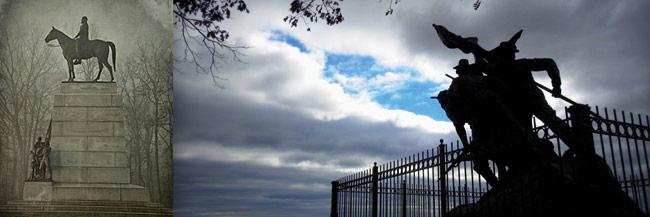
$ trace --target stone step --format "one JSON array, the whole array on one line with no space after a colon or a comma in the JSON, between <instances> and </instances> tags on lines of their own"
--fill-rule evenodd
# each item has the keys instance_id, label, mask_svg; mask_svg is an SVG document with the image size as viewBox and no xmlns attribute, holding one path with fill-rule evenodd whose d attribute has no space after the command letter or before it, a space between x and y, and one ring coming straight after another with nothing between
<instances>
[{"instance_id":1,"label":"stone step","mask_svg":"<svg viewBox=\"0 0 650 217\"><path fill-rule=\"evenodd\" d=\"M122 106L122 100L120 95L114 94L95 94L91 95L87 94L66 94L64 95L58 94L54 96L54 107L102 107L118 107Z\"/></svg>"},{"instance_id":2,"label":"stone step","mask_svg":"<svg viewBox=\"0 0 650 217\"><path fill-rule=\"evenodd\" d=\"M77 200L69 200L47 201L28 201L21 200L17 201L8 201L4 204L0 204L1 205L53 205L86 206L112 206L117 207L121 206L140 207L158 207L160 208L165 207L161 204L152 202L138 201L99 201Z\"/></svg>"},{"instance_id":3,"label":"stone step","mask_svg":"<svg viewBox=\"0 0 650 217\"><path fill-rule=\"evenodd\" d=\"M105 152L83 151L64 151L52 150L50 157L50 164L54 167L123 167L127 167L128 162L127 153L125 152Z\"/></svg>"},{"instance_id":4,"label":"stone step","mask_svg":"<svg viewBox=\"0 0 650 217\"><path fill-rule=\"evenodd\" d=\"M134 206L89 206L67 205L0 205L0 211L7 212L22 212L20 213L29 212L74 212L97 213L134 213L169 214L173 214L172 209L168 208L158 207Z\"/></svg>"},{"instance_id":5,"label":"stone step","mask_svg":"<svg viewBox=\"0 0 650 217\"><path fill-rule=\"evenodd\" d=\"M109 168L111 167L52 167L52 178L54 182L64 182L87 183L117 183L126 184L130 183L130 174L129 168L125 167Z\"/></svg>"},{"instance_id":6,"label":"stone step","mask_svg":"<svg viewBox=\"0 0 650 217\"><path fill-rule=\"evenodd\" d=\"M124 121L124 112L122 108L123 107L115 106L89 107L90 106L57 106L53 108L53 113L52 117L54 122L61 121Z\"/></svg>"},{"instance_id":7,"label":"stone step","mask_svg":"<svg viewBox=\"0 0 650 217\"><path fill-rule=\"evenodd\" d=\"M117 84L115 83L90 82L85 83L79 82L72 83L64 83L60 85L59 89L60 93L67 94L75 93L78 94L87 94L110 93L117 93Z\"/></svg>"},{"instance_id":8,"label":"stone step","mask_svg":"<svg viewBox=\"0 0 650 217\"><path fill-rule=\"evenodd\" d=\"M52 187L53 188L52 199L53 201L60 200L89 200L126 201L149 201L149 193L147 189L141 186L130 184L110 184L88 183L54 183Z\"/></svg>"},{"instance_id":9,"label":"stone step","mask_svg":"<svg viewBox=\"0 0 650 217\"><path fill-rule=\"evenodd\" d=\"M118 137L110 136L101 137L93 136L70 136L66 137L62 136L54 136L51 141L51 146L53 150L60 151L120 151L127 152L126 140L122 136Z\"/></svg>"},{"instance_id":10,"label":"stone step","mask_svg":"<svg viewBox=\"0 0 650 217\"><path fill-rule=\"evenodd\" d=\"M107 137L111 136L116 137L120 137L124 136L124 121L68 121L64 122L60 121L52 121L52 137L81 137L85 136L102 137Z\"/></svg>"}]
</instances>

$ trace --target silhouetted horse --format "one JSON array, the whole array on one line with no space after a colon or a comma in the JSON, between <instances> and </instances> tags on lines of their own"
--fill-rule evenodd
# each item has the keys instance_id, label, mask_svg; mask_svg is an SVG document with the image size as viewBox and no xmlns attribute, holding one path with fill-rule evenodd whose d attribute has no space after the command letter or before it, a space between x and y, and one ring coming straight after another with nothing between
<instances>
[{"instance_id":1,"label":"silhouetted horse","mask_svg":"<svg viewBox=\"0 0 650 217\"><path fill-rule=\"evenodd\" d=\"M46 43L56 39L61 47L63 55L67 62L69 73L69 77L68 81L73 82L75 77L73 59L88 59L97 56L99 68L99 72L94 81L98 81L104 66L107 67L111 75L111 82L114 81L113 72L113 67L108 62L109 46L112 51L112 61L115 66L115 61L116 51L114 43L109 41L95 40L90 40L87 44L85 48L81 48L81 54L77 54L75 45L76 41L52 26L52 29L45 38Z\"/></svg>"}]
</instances>

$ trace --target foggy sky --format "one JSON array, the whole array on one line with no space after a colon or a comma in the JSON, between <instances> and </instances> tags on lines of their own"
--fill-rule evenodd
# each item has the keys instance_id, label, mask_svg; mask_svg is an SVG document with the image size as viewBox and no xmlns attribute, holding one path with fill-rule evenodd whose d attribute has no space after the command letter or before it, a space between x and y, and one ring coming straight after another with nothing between
<instances>
[{"instance_id":1,"label":"foggy sky","mask_svg":"<svg viewBox=\"0 0 650 217\"><path fill-rule=\"evenodd\" d=\"M89 0L72 0L60 1L38 0L17 1L3 0L0 4L1 11L0 26L12 28L16 26L29 31L33 30L44 38L53 26L60 30L70 37L74 37L79 30L81 16L87 16L91 32L90 39L98 39L115 42L116 47L118 70L120 70L119 66L138 44L138 42L165 40L171 45L171 1L162 0L146 1L119 0L113 1ZM65 70L65 61L60 53L60 48L51 48L58 50L54 53L60 56L62 70ZM93 38L93 28L97 31L99 38ZM119 73L127 73L118 71L115 76L119 79ZM49 42L55 44L57 42Z\"/></svg>"}]
</instances>

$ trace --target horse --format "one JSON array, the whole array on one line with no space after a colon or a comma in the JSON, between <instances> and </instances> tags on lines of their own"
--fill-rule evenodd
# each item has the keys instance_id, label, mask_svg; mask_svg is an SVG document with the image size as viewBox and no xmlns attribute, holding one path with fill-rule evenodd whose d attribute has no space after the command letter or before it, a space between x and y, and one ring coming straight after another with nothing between
<instances>
[{"instance_id":1,"label":"horse","mask_svg":"<svg viewBox=\"0 0 650 217\"><path fill-rule=\"evenodd\" d=\"M80 54L76 52L76 40L69 37L59 30L52 26L52 28L45 38L45 42L48 43L53 40L57 40L62 50L63 55L66 60L68 66L69 76L68 82L73 82L75 78L73 59L89 59L97 56L99 68L98 76L92 81L97 82L99 79L104 66L108 67L111 77L111 82L115 81L113 76L114 68L109 64L108 60L109 48L111 48L113 65L115 65L116 51L115 44L110 41L96 40L91 40L87 43L85 48L82 48Z\"/></svg>"}]
</instances>

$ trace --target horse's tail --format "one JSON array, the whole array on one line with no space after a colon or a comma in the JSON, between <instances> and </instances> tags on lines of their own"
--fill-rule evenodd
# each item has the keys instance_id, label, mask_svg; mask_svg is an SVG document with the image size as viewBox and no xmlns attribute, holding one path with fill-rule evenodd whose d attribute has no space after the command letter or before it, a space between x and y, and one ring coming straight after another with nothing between
<instances>
[{"instance_id":1,"label":"horse's tail","mask_svg":"<svg viewBox=\"0 0 650 217\"><path fill-rule=\"evenodd\" d=\"M113 42L107 41L107 42L111 49L113 65L113 70L115 73L116 69L116 65L115 61L116 57L116 51L115 44Z\"/></svg>"}]
</instances>

